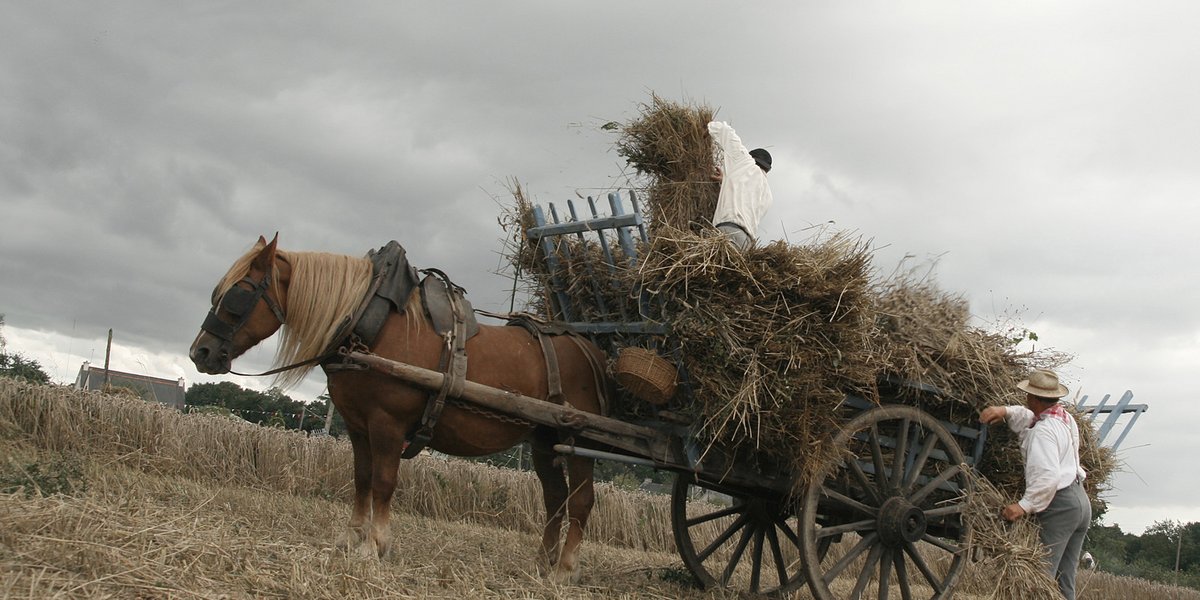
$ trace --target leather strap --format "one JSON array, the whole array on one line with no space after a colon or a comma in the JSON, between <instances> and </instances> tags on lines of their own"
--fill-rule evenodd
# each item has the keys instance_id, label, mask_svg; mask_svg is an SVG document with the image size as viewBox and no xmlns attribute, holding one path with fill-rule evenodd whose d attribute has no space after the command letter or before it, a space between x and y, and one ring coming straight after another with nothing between
<instances>
[{"instance_id":1,"label":"leather strap","mask_svg":"<svg viewBox=\"0 0 1200 600\"><path fill-rule=\"evenodd\" d=\"M556 353L553 347L553 342L552 337L537 330L537 337L542 349L547 369L547 373L548 395L546 400L554 404L563 404L561 376Z\"/></svg>"},{"instance_id":2,"label":"leather strap","mask_svg":"<svg viewBox=\"0 0 1200 600\"><path fill-rule=\"evenodd\" d=\"M453 284L442 271L434 269L421 271L435 274L447 288L454 321L453 327L442 337L445 341L440 359L439 370L445 374L442 384L437 392L430 394L422 418L414 432L407 436L402 458L411 458L419 454L431 440L438 420L444 409L447 398L460 398L465 386L467 366L467 356L465 348L465 342L467 338L467 325L461 300L462 296L461 288Z\"/></svg>"}]
</instances>

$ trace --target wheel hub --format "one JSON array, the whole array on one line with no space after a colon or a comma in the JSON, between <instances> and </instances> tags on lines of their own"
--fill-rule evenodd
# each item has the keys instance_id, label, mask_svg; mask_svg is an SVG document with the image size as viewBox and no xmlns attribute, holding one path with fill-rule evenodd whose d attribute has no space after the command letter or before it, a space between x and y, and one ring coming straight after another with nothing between
<instances>
[{"instance_id":1,"label":"wheel hub","mask_svg":"<svg viewBox=\"0 0 1200 600\"><path fill-rule=\"evenodd\" d=\"M881 506L877 522L877 528L882 542L890 546L896 546L917 541L925 534L927 526L925 514L921 509L915 506L902 497L898 496L889 499Z\"/></svg>"}]
</instances>

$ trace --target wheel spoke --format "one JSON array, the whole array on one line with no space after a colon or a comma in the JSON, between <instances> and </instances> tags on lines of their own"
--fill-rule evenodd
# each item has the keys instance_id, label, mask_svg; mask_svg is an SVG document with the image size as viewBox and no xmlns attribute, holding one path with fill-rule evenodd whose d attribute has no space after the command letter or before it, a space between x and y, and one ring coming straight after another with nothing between
<instances>
[{"instance_id":1,"label":"wheel spoke","mask_svg":"<svg viewBox=\"0 0 1200 600\"><path fill-rule=\"evenodd\" d=\"M709 521L743 512L743 506L733 506L703 515L687 519L686 524L688 528L691 528Z\"/></svg>"},{"instance_id":2,"label":"wheel spoke","mask_svg":"<svg viewBox=\"0 0 1200 600\"><path fill-rule=\"evenodd\" d=\"M776 526L783 531L790 542L798 548L802 545L798 535L787 522L785 517L781 516L777 516L774 521Z\"/></svg>"},{"instance_id":3,"label":"wheel spoke","mask_svg":"<svg viewBox=\"0 0 1200 600\"><path fill-rule=\"evenodd\" d=\"M929 524L949 527L954 526L961 525L961 521L956 521L959 515L963 513L966 507L964 502L961 503L948 505L925 511L925 515Z\"/></svg>"},{"instance_id":4,"label":"wheel spoke","mask_svg":"<svg viewBox=\"0 0 1200 600\"><path fill-rule=\"evenodd\" d=\"M905 470L909 432L912 423L906 417L902 422L894 454L894 461L891 481L902 482L906 473Z\"/></svg>"},{"instance_id":5,"label":"wheel spoke","mask_svg":"<svg viewBox=\"0 0 1200 600\"><path fill-rule=\"evenodd\" d=\"M868 516L877 517L879 511L872 508L837 491L832 489L824 488L821 494L832 500L834 500L844 505L854 509Z\"/></svg>"},{"instance_id":6,"label":"wheel spoke","mask_svg":"<svg viewBox=\"0 0 1200 600\"><path fill-rule=\"evenodd\" d=\"M754 542L751 558L752 562L751 581L750 586L752 592L760 592L760 586L764 536L764 532L762 528L755 528L753 540Z\"/></svg>"},{"instance_id":7,"label":"wheel spoke","mask_svg":"<svg viewBox=\"0 0 1200 600\"><path fill-rule=\"evenodd\" d=\"M910 542L904 543L904 551L917 567L935 592L940 594L943 590L942 584L932 572L914 545Z\"/></svg>"},{"instance_id":8,"label":"wheel spoke","mask_svg":"<svg viewBox=\"0 0 1200 600\"><path fill-rule=\"evenodd\" d=\"M928 534L924 534L921 539L930 544L940 548L952 554L956 554L961 551L961 548L950 543L940 538Z\"/></svg>"},{"instance_id":9,"label":"wheel spoke","mask_svg":"<svg viewBox=\"0 0 1200 600\"><path fill-rule=\"evenodd\" d=\"M872 423L869 436L877 486L882 496L888 496L890 487L880 445L877 425Z\"/></svg>"},{"instance_id":10,"label":"wheel spoke","mask_svg":"<svg viewBox=\"0 0 1200 600\"><path fill-rule=\"evenodd\" d=\"M816 530L815 537L818 538L827 537L849 532L857 532L876 529L877 519L870 519L834 526L826 527Z\"/></svg>"},{"instance_id":11,"label":"wheel spoke","mask_svg":"<svg viewBox=\"0 0 1200 600\"><path fill-rule=\"evenodd\" d=\"M711 554L728 540L735 532L746 524L749 518L746 514L742 513L738 519L727 528L702 551L697 554L698 559L702 562L708 558Z\"/></svg>"},{"instance_id":12,"label":"wheel spoke","mask_svg":"<svg viewBox=\"0 0 1200 600\"><path fill-rule=\"evenodd\" d=\"M856 458L853 457L847 461L851 473L868 496L873 504L877 506L882 504L880 497L874 486L868 481L866 475Z\"/></svg>"},{"instance_id":13,"label":"wheel spoke","mask_svg":"<svg viewBox=\"0 0 1200 600\"><path fill-rule=\"evenodd\" d=\"M906 573L904 552L896 552L894 555L894 562L896 573L896 577L899 584L902 600L912 600L912 594Z\"/></svg>"},{"instance_id":14,"label":"wheel spoke","mask_svg":"<svg viewBox=\"0 0 1200 600\"><path fill-rule=\"evenodd\" d=\"M862 594L874 571L876 563L878 562L884 548L883 544L876 544L872 548L858 577L854 588L850 596L853 600L861 598Z\"/></svg>"},{"instance_id":15,"label":"wheel spoke","mask_svg":"<svg viewBox=\"0 0 1200 600\"><path fill-rule=\"evenodd\" d=\"M908 473L903 483L904 490L910 489L916 482L927 461L939 440L938 437L931 432L926 438L911 470Z\"/></svg>"},{"instance_id":16,"label":"wheel spoke","mask_svg":"<svg viewBox=\"0 0 1200 600\"><path fill-rule=\"evenodd\" d=\"M779 585L781 588L787 585L789 578L785 562L775 526L769 526L766 531L779 581Z\"/></svg>"},{"instance_id":17,"label":"wheel spoke","mask_svg":"<svg viewBox=\"0 0 1200 600\"><path fill-rule=\"evenodd\" d=\"M864 551L875 544L878 538L878 532L872 532L863 538L836 563L828 570L822 578L827 585L834 580L837 576L843 570L856 558Z\"/></svg>"},{"instance_id":18,"label":"wheel spoke","mask_svg":"<svg viewBox=\"0 0 1200 600\"><path fill-rule=\"evenodd\" d=\"M742 534L727 564L722 576L721 583L727 586L737 566L740 562L747 546L751 538L753 526L748 521L742 529Z\"/></svg>"},{"instance_id":19,"label":"wheel spoke","mask_svg":"<svg viewBox=\"0 0 1200 600\"><path fill-rule=\"evenodd\" d=\"M953 477L957 475L961 470L961 466L956 464L946 469L910 497L909 500L913 505L919 505L925 498L929 494Z\"/></svg>"},{"instance_id":20,"label":"wheel spoke","mask_svg":"<svg viewBox=\"0 0 1200 600\"><path fill-rule=\"evenodd\" d=\"M879 573L878 588L879 586L878 600L887 600L889 595L890 575L892 569L893 557L893 550L887 547L884 551L879 563L880 568Z\"/></svg>"},{"instance_id":21,"label":"wheel spoke","mask_svg":"<svg viewBox=\"0 0 1200 600\"><path fill-rule=\"evenodd\" d=\"M958 504L952 504L937 508L924 511L925 517L939 517L960 514L965 510L965 504L960 503Z\"/></svg>"}]
</instances>

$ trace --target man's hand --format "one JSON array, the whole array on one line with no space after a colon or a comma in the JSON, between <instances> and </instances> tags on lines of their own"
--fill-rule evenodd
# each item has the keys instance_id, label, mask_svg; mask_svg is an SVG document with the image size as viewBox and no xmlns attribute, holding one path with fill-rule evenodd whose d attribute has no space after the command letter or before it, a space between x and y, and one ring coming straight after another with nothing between
<instances>
[{"instance_id":1,"label":"man's hand","mask_svg":"<svg viewBox=\"0 0 1200 600\"><path fill-rule=\"evenodd\" d=\"M992 424L1004 422L1007 416L1007 412L1006 407L996 406L984 408L980 415L980 422L987 424Z\"/></svg>"},{"instance_id":2,"label":"man's hand","mask_svg":"<svg viewBox=\"0 0 1200 600\"><path fill-rule=\"evenodd\" d=\"M1013 522L1027 514L1025 510L1017 502L1004 507L1001 514L1003 518L1010 522Z\"/></svg>"}]
</instances>

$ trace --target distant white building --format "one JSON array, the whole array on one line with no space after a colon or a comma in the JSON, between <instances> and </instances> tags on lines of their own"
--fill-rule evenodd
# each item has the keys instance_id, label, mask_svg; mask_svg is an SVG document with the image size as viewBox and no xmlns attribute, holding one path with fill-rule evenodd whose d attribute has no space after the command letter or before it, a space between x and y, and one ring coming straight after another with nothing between
<instances>
[{"instance_id":1,"label":"distant white building","mask_svg":"<svg viewBox=\"0 0 1200 600\"><path fill-rule=\"evenodd\" d=\"M110 388L123 388L129 390L148 401L154 401L182 411L185 406L185 383L183 378L173 380L123 372L91 366L86 360L82 365L76 380L74 387L82 390L103 391L106 381Z\"/></svg>"}]
</instances>

